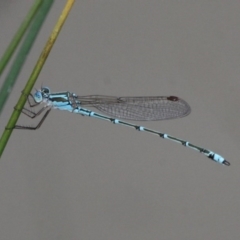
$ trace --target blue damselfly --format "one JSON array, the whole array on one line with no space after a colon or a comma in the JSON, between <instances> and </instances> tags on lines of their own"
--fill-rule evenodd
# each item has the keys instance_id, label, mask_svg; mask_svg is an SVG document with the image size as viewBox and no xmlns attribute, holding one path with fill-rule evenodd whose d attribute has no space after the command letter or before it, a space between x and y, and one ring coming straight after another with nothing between
<instances>
[{"instance_id":1,"label":"blue damselfly","mask_svg":"<svg viewBox=\"0 0 240 240\"><path fill-rule=\"evenodd\" d=\"M184 146L202 153L210 159L221 164L228 166L231 164L218 154L212 151L192 144L187 141L145 127L136 125L119 119L142 121L151 121L169 119L173 119L187 116L191 110L187 102L180 98L175 96L125 97L115 97L98 95L80 96L67 91L63 92L51 92L48 87L42 87L41 89L36 91L33 95L31 93L28 97L28 101L30 109L24 108L22 112L30 118L34 118L42 114L43 116L37 125L33 127L27 126L16 125L14 129L22 129L35 130L39 128L42 124L51 110L54 109L65 110L74 113L109 121L115 124L119 124L133 128L139 131L148 132L156 135L164 139L168 139L181 144ZM93 107L107 115L103 115L82 107L88 106ZM42 103L43 103L43 107L36 112L32 110L35 107Z\"/></svg>"}]
</instances>

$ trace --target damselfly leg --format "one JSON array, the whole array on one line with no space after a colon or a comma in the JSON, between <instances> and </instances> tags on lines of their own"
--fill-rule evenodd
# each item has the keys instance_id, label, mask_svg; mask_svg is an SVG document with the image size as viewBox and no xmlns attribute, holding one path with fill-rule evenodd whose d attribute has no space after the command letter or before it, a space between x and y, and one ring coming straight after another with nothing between
<instances>
[{"instance_id":1,"label":"damselfly leg","mask_svg":"<svg viewBox=\"0 0 240 240\"><path fill-rule=\"evenodd\" d=\"M34 126L33 126L15 125L14 129L20 129L35 130L39 128L41 128L40 127L46 118L49 113L51 109L51 107L46 105L41 108L36 112L32 110L30 110L40 105L40 103L35 101L35 100L32 94L30 94L27 99L28 104L30 108L30 109L24 107L22 111L22 113L32 119L33 119L38 116L39 116L46 110L47 110L39 122Z\"/></svg>"}]
</instances>

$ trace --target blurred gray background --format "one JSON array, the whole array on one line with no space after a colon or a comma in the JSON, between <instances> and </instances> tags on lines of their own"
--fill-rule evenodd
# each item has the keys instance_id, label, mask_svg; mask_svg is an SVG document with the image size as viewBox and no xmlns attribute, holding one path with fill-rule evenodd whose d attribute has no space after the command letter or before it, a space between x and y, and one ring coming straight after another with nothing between
<instances>
[{"instance_id":1,"label":"blurred gray background","mask_svg":"<svg viewBox=\"0 0 240 240\"><path fill-rule=\"evenodd\" d=\"M239 154L240 132L239 128L240 54L240 2L236 0L230 1L198 1L120 0L76 1L76 2L48 58L35 87L40 88L42 84L48 86L54 91L70 90L80 95L100 94L120 96L176 95L186 100L192 108L191 114L185 118L167 121L138 123L156 130L168 133L212 150L224 156L232 165L226 168L209 160L204 155L147 133L141 133L125 127L111 124L107 122L60 111L53 111L38 131L14 131L0 161L0 240L87 239L110 240L134 239L141 240L145 239L212 240L240 238L240 163ZM24 86L65 4L65 0L57 0L54 4L38 37L1 116L0 131L3 131ZM34 0L11 1L0 1L0 56L3 53L31 6ZM18 123L31 125L32 121L22 116ZM2 83L7 71L0 77Z\"/></svg>"}]
</instances>

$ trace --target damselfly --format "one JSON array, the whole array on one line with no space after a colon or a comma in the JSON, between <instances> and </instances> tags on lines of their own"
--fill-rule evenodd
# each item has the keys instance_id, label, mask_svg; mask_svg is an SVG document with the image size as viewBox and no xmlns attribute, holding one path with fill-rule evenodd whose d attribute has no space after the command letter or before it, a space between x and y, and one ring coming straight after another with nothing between
<instances>
[{"instance_id":1,"label":"damselfly","mask_svg":"<svg viewBox=\"0 0 240 240\"><path fill-rule=\"evenodd\" d=\"M40 127L52 109L65 110L74 113L109 121L113 123L131 127L137 130L152 133L164 139L168 139L181 144L184 146L202 153L213 161L229 166L231 164L218 154L212 151L192 144L187 141L145 127L137 125L119 119L123 119L141 121L149 121L178 118L187 116L191 110L187 102L180 98L175 96L129 97L116 97L96 95L83 96L79 96L73 93L67 91L63 92L51 92L48 87L42 87L41 89L36 91L33 95L31 93L28 97L28 102L30 107L33 108L43 103L43 107L36 112L30 109L24 108L22 112L32 119L42 114L44 115L35 127L15 125L15 129L23 129L36 130ZM105 114L103 115L84 108L81 106L87 106L94 107Z\"/></svg>"}]
</instances>

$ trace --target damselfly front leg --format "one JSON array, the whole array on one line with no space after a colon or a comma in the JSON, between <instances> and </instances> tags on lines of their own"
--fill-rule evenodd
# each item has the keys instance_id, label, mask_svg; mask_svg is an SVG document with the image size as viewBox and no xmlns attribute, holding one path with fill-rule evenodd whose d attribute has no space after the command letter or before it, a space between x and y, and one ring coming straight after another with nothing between
<instances>
[{"instance_id":1,"label":"damselfly front leg","mask_svg":"<svg viewBox=\"0 0 240 240\"><path fill-rule=\"evenodd\" d=\"M37 102L32 94L29 94L28 98L27 96L27 101L29 106L31 109L26 108L24 107L21 112L27 116L32 119L36 118L36 117L41 115L45 110L47 110L41 119L36 126L29 126L19 125L15 125L14 129L20 129L35 130L39 128L41 128L40 127L46 118L49 113L51 109L51 106L46 105L39 109L37 112L32 110L32 108L34 108L38 106L41 102Z\"/></svg>"},{"instance_id":2,"label":"damselfly front leg","mask_svg":"<svg viewBox=\"0 0 240 240\"><path fill-rule=\"evenodd\" d=\"M22 113L31 118L34 118L39 115L44 111L46 107L41 108L41 109L36 112L27 108L24 107L22 111ZM27 96L27 101L30 108L33 108L39 105L41 103L36 102L34 99L34 98L32 94L29 94L28 98ZM13 108L16 110L19 110L15 108L17 107L15 107ZM25 95L24 92L23 95Z\"/></svg>"},{"instance_id":3,"label":"damselfly front leg","mask_svg":"<svg viewBox=\"0 0 240 240\"><path fill-rule=\"evenodd\" d=\"M40 103L41 102L36 102L33 95L30 93L27 98L27 100L30 108L31 106L31 108L34 107L35 107L39 105Z\"/></svg>"}]
</instances>

